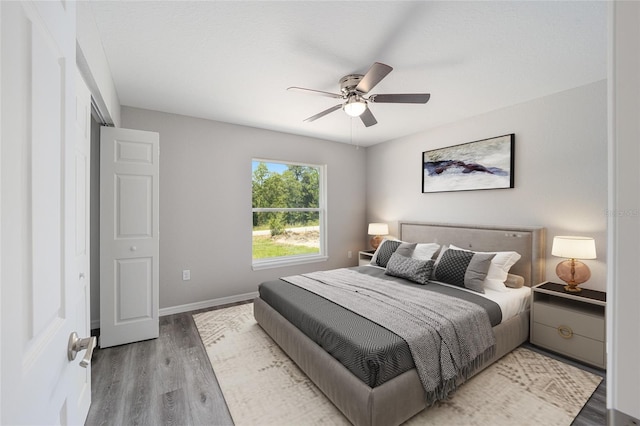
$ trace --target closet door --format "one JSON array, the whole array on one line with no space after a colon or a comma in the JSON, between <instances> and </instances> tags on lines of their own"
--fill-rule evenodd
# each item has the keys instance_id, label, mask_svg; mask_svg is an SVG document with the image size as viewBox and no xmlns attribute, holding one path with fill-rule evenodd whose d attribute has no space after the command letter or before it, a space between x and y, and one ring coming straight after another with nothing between
<instances>
[{"instance_id":1,"label":"closet door","mask_svg":"<svg viewBox=\"0 0 640 426\"><path fill-rule=\"evenodd\" d=\"M158 337L159 333L159 221L159 135L153 132L107 127L101 127L100 212L100 347L109 347Z\"/></svg>"}]
</instances>

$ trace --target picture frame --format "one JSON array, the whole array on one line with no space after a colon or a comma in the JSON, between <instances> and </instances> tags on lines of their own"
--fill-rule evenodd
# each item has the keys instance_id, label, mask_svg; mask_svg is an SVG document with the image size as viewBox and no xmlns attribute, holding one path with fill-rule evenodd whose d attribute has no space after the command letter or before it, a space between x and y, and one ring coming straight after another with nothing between
<instances>
[{"instance_id":1,"label":"picture frame","mask_svg":"<svg viewBox=\"0 0 640 426\"><path fill-rule=\"evenodd\" d=\"M422 193L480 190L514 188L514 160L515 134L508 134L500 136L422 152Z\"/></svg>"}]
</instances>

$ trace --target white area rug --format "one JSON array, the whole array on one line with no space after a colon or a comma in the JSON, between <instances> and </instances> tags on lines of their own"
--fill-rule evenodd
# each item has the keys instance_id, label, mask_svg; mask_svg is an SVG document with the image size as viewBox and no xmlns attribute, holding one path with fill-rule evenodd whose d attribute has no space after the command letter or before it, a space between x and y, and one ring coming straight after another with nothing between
<instances>
[{"instance_id":1,"label":"white area rug","mask_svg":"<svg viewBox=\"0 0 640 426\"><path fill-rule=\"evenodd\" d=\"M193 315L195 322L236 426L264 425L349 425L348 421L340 412L261 328L253 318L253 303ZM600 377L524 348L519 348L461 386L449 400L440 402L411 418L406 425L569 425L601 381Z\"/></svg>"}]
</instances>

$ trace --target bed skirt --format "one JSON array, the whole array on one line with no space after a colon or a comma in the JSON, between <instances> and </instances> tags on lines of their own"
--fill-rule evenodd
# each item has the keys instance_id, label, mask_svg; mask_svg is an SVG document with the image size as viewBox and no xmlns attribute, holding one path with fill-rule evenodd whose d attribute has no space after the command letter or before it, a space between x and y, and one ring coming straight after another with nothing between
<instances>
[{"instance_id":1,"label":"bed skirt","mask_svg":"<svg viewBox=\"0 0 640 426\"><path fill-rule=\"evenodd\" d=\"M414 368L379 386L371 388L355 376L340 363L289 322L259 297L254 300L254 315L258 323L316 385L351 422L359 426L378 426L397 425L407 420L425 408L425 391ZM529 312L527 311L493 328L497 341L495 355L473 374L476 374L526 341L529 333Z\"/></svg>"}]
</instances>

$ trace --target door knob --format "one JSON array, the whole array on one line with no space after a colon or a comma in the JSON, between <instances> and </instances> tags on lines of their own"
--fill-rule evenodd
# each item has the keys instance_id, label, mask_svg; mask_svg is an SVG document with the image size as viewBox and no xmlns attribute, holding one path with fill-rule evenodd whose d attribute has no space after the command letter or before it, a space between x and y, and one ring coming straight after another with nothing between
<instances>
[{"instance_id":1,"label":"door knob","mask_svg":"<svg viewBox=\"0 0 640 426\"><path fill-rule=\"evenodd\" d=\"M69 361L73 361L76 357L77 353L83 350L86 350L85 356L83 358L80 362L80 366L86 368L90 364L92 356L93 351L96 345L96 337L94 336L89 337L80 339L76 332L72 332L69 338L67 355Z\"/></svg>"}]
</instances>

